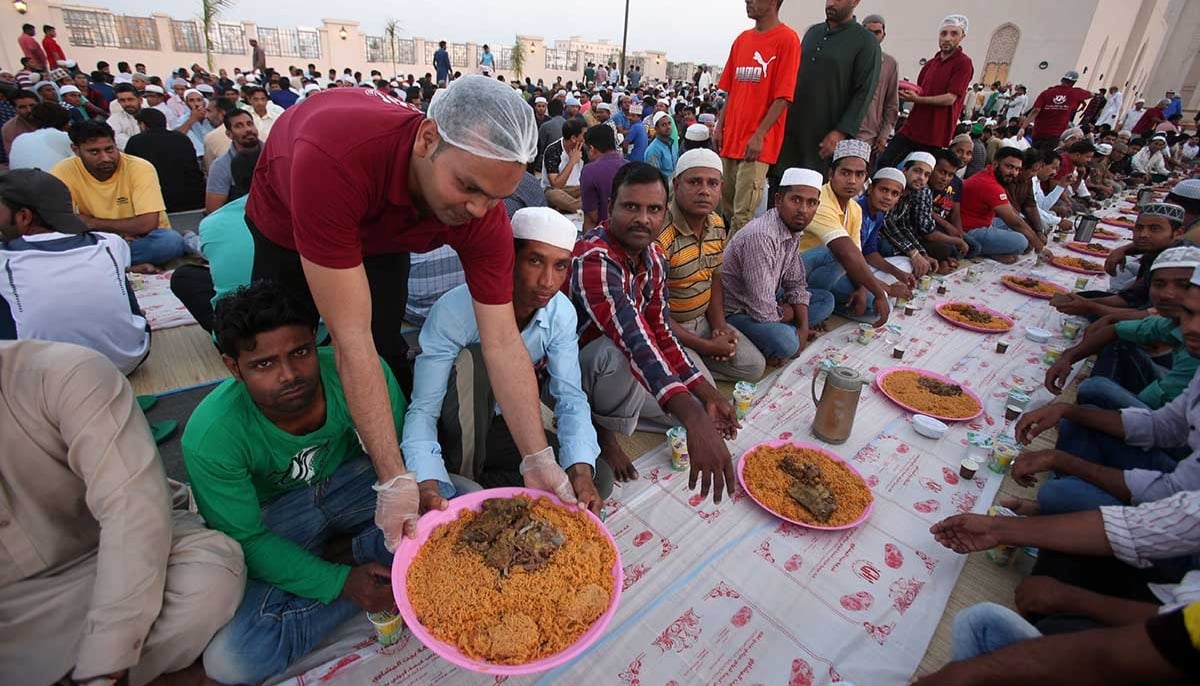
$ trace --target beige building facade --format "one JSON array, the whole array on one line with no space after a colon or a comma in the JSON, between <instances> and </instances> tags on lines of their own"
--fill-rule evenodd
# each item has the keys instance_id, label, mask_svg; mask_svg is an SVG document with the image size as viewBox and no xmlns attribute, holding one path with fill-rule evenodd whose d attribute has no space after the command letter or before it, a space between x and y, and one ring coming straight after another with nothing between
<instances>
[{"instance_id":1,"label":"beige building facade","mask_svg":"<svg viewBox=\"0 0 1200 686\"><path fill-rule=\"evenodd\" d=\"M35 24L39 41L44 23L55 26L65 54L90 72L99 60L110 62L115 72L116 62L144 63L151 74L164 75L172 69L197 63L206 66L202 25L195 18L174 18L157 12L148 17L117 15L104 6L50 2L46 0L22 0L27 12L19 13L13 3L0 3L0 66L17 71L21 54L17 41L22 23ZM251 68L249 40L255 37L266 50L268 65L284 73L289 65L304 68L311 62L325 75L329 69L369 72L376 69L388 76L414 74L417 78L433 70L433 55L440 39L397 37L394 41L385 36L365 30L357 21L325 18L316 26L268 27L245 21L219 21L212 33L214 69ZM607 41L587 41L577 36L551 43L539 36L519 35L508 45L489 44L500 73L507 79L516 78L514 51L521 50L521 76L552 83L560 76L564 81L580 79L587 62L614 55L619 62L620 46ZM454 69L467 74L477 70L484 42L460 42L445 38ZM638 63L647 79L666 79L667 59L663 51L629 51L629 64Z\"/></svg>"},{"instance_id":2,"label":"beige building facade","mask_svg":"<svg viewBox=\"0 0 1200 686\"><path fill-rule=\"evenodd\" d=\"M969 31L962 48L975 62L975 83L999 81L1026 84L1032 97L1047 87L1057 84L1066 70L1080 71L1079 86L1093 90L1115 86L1127 93L1126 108L1139 96L1151 103L1169 89L1178 92L1188 113L1200 108L1200 0L1072 0L1001 2L994 0L863 0L855 13L860 19L871 13L883 15L888 33L882 48L898 60L900 77L915 81L924 61L937 52L937 33L943 16L954 12L969 17ZM801 34L811 25L823 20L823 6L819 3L792 0L783 4L780 16Z\"/></svg>"}]
</instances>

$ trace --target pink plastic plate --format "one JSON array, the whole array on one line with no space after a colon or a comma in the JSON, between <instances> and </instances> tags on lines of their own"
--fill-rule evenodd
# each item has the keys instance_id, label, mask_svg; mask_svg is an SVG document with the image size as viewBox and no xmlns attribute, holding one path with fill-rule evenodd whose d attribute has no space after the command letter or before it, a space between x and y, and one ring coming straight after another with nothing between
<instances>
[{"instance_id":1,"label":"pink plastic plate","mask_svg":"<svg viewBox=\"0 0 1200 686\"><path fill-rule=\"evenodd\" d=\"M1051 299L1054 295L1048 295L1041 292L1018 285L1001 277L1001 283L1008 288L1015 291L1031 297L1042 299ZM1023 277L1032 279L1037 281L1041 284L1056 290L1057 294L1065 294L1071 291L1055 283L1042 279L1038 279L1034 277Z\"/></svg>"},{"instance_id":2,"label":"pink plastic plate","mask_svg":"<svg viewBox=\"0 0 1200 686\"><path fill-rule=\"evenodd\" d=\"M1104 273L1103 269L1095 271L1072 266L1058 262L1057 259L1067 256L1056 255L1054 259L1046 261L1047 263L1057 268L1077 273L1089 275L1100 275Z\"/></svg>"},{"instance_id":3,"label":"pink plastic plate","mask_svg":"<svg viewBox=\"0 0 1200 686\"><path fill-rule=\"evenodd\" d=\"M935 312L952 325L969 330L982 333L993 334L1005 333L1011 330L1014 325L1014 321L1009 317L998 311L974 303L970 303L963 301L946 301L935 305ZM1008 328L1004 329L992 329L961 322L953 319L941 311L943 307L956 304L962 304L971 305L981 311L1004 320L1008 323Z\"/></svg>"},{"instance_id":4,"label":"pink plastic plate","mask_svg":"<svg viewBox=\"0 0 1200 686\"><path fill-rule=\"evenodd\" d=\"M618 607L624 578L619 549L615 540L599 518L589 511L585 511L610 543L616 555L612 569L613 591L608 608L574 644L558 653L523 665L509 665L495 664L471 658L460 652L457 647L434 637L420 622L408 599L407 574L410 565L420 549L438 526L454 521L462 510L480 511L485 500L526 495L536 498L543 497L564 508L569 508L550 493L524 488L495 488L468 494L451 500L446 510L428 512L418 520L416 538L404 538L395 553L392 571L393 593L400 613L415 636L433 652L457 666L477 672L498 675L523 675L537 673L560 666L579 656L602 635Z\"/></svg>"},{"instance_id":5,"label":"pink plastic plate","mask_svg":"<svg viewBox=\"0 0 1200 686\"><path fill-rule=\"evenodd\" d=\"M1108 230L1099 228L1094 231L1093 236L1092 235L1093 240L1112 241L1117 241L1128 240L1115 232L1109 232Z\"/></svg>"},{"instance_id":6,"label":"pink plastic plate","mask_svg":"<svg viewBox=\"0 0 1200 686\"><path fill-rule=\"evenodd\" d=\"M759 500L747 486L744 474L745 457L760 447L778 447L790 445L802 449L814 450L833 460L841 463L862 482L864 488L870 489L862 475L849 463L835 454L817 445L800 442L784 440L772 440L757 444L744 453L738 463L737 470L737 475L740 486L748 494L752 500L766 511L779 518L802 527L819 530L844 530L856 527L866 520L873 510L874 500L865 508L861 516L851 523L838 526L821 526L803 522L789 518L773 510Z\"/></svg>"},{"instance_id":7,"label":"pink plastic plate","mask_svg":"<svg viewBox=\"0 0 1200 686\"><path fill-rule=\"evenodd\" d=\"M913 92L917 95L921 95L923 91L922 87L917 84L904 80L899 81L897 86L898 90L908 90Z\"/></svg>"},{"instance_id":8,"label":"pink plastic plate","mask_svg":"<svg viewBox=\"0 0 1200 686\"><path fill-rule=\"evenodd\" d=\"M1093 257L1106 258L1111 251L1105 252L1098 252L1090 249L1087 243L1073 241L1065 243L1065 247L1069 250Z\"/></svg>"},{"instance_id":9,"label":"pink plastic plate","mask_svg":"<svg viewBox=\"0 0 1200 686\"><path fill-rule=\"evenodd\" d=\"M1100 219L1100 223L1122 228L1131 229L1135 226L1135 222L1129 219L1122 217L1109 217Z\"/></svg>"},{"instance_id":10,"label":"pink plastic plate","mask_svg":"<svg viewBox=\"0 0 1200 686\"><path fill-rule=\"evenodd\" d=\"M951 378L931 371L911 367L897 366L881 370L876 377L876 387L890 400L901 407L915 414L923 414L940 420L944 422L954 422L967 421L977 418L983 411L983 404L979 396L967 386ZM882 383L889 375L901 371L912 371L939 381L959 385L967 395L975 400L980 408L976 413L967 417L949 417L937 415L930 412L913 407L905 403L888 393Z\"/></svg>"}]
</instances>

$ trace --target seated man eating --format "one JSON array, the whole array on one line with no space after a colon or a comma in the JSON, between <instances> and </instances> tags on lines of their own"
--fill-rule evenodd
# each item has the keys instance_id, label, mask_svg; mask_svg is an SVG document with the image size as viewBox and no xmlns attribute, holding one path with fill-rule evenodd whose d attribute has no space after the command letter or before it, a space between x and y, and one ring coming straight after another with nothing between
<instances>
[{"instance_id":1,"label":"seated man eating","mask_svg":"<svg viewBox=\"0 0 1200 686\"><path fill-rule=\"evenodd\" d=\"M863 219L862 238L862 249L864 257L873 269L873 274L882 281L889 283L888 293L896 297L911 297L911 288L916 285L916 278L913 273L913 266L908 257L894 255L885 257L881 245L886 243L890 253L891 242L885 237L887 226L898 204L905 196L907 182L905 173L896 168L884 167L876 172L868 189L856 200L862 208ZM926 153L912 153L916 155L926 155ZM908 165L913 168L920 165Z\"/></svg>"},{"instance_id":2,"label":"seated man eating","mask_svg":"<svg viewBox=\"0 0 1200 686\"><path fill-rule=\"evenodd\" d=\"M511 218L516 254L513 297L517 326L541 380L543 394L554 407L559 441L556 452L578 500L599 515L601 502L612 491L613 473L606 463L595 461L600 452L587 399L581 386L576 312L568 297L559 291L568 279L577 231L574 224L555 209L540 207L519 209ZM447 409L447 388L457 357L470 346L479 346L480 339L466 284L449 291L432 306L420 333L420 355L416 358L413 396L404 423L402 451L418 482L423 510L445 508L445 498L455 495L439 441L438 420ZM473 372L474 393L459 393L454 408L467 404L476 428L475 449L458 469L487 487L523 486L522 470L531 468L523 463L503 416L494 412L495 402L479 352L470 356L479 362ZM462 380L450 388L458 390Z\"/></svg>"},{"instance_id":3,"label":"seated man eating","mask_svg":"<svg viewBox=\"0 0 1200 686\"><path fill-rule=\"evenodd\" d=\"M104 122L87 121L74 123L69 132L75 157L59 162L51 170L69 189L79 215L89 230L118 234L130 242L132 271L147 273L157 272L160 266L185 254L185 244L182 236L171 229L165 211L166 207L156 171L149 162L121 152L117 147L113 130Z\"/></svg>"},{"instance_id":4,"label":"seated man eating","mask_svg":"<svg viewBox=\"0 0 1200 686\"><path fill-rule=\"evenodd\" d=\"M1119 411L1057 403L1023 414L1016 426L1016 439L1025 444L1054 425L1060 429L1056 449L1025 452L1014 462L1013 478L1024 485L1031 486L1037 473L1053 471L1056 477L1040 485L1036 505L1028 501L1015 503L1021 514L1075 512L1108 505L1139 504L1164 498L1183 490L1200 490L1200 377L1195 377L1183 393L1156 411L1133 406ZM1193 355L1200 355L1200 269L1196 272L1182 304L1181 324L1184 343ZM1185 446L1190 454L1179 462L1167 451Z\"/></svg>"},{"instance_id":5,"label":"seated man eating","mask_svg":"<svg viewBox=\"0 0 1200 686\"><path fill-rule=\"evenodd\" d=\"M188 669L201 654L213 634L234 614L242 595L246 572L239 546L224 534L206 529L198 517L182 509L173 511L168 481L143 414L125 377L99 353L71 344L34 341L0 342L0 467L3 542L0 546L0 679L7 684L125 684L143 686L163 674ZM190 671L174 683L196 683L197 670Z\"/></svg>"},{"instance_id":6,"label":"seated man eating","mask_svg":"<svg viewBox=\"0 0 1200 686\"><path fill-rule=\"evenodd\" d=\"M722 283L724 253L728 245L724 222L716 211L722 197L723 171L721 158L709 149L696 149L684 153L678 160L672 181L674 191L665 226L656 240L667 256L670 323L673 332L684 347L693 363L710 379L757 381L764 373L765 361L761 352L726 320L724 289Z\"/></svg>"},{"instance_id":7,"label":"seated man eating","mask_svg":"<svg viewBox=\"0 0 1200 686\"><path fill-rule=\"evenodd\" d=\"M1117 321L1143 318L1149 315L1148 309L1151 305L1150 292L1150 273L1157 256L1177 242L1183 235L1184 208L1170 203L1150 203L1142 207L1133 228L1131 242L1114 249L1106 259L1105 268L1114 276L1130 256L1139 256L1137 273L1132 284L1116 293L1106 294L1101 292L1060 294L1051 299L1051 305L1064 314L1092 318L1104 317Z\"/></svg>"},{"instance_id":8,"label":"seated man eating","mask_svg":"<svg viewBox=\"0 0 1200 686\"><path fill-rule=\"evenodd\" d=\"M820 205L799 243L808 284L815 289L831 291L834 295L836 306L849 315L856 317L875 317L875 327L884 326L890 314L887 292L883 284L874 278L861 250L862 207L854 200L861 194L867 175L867 166L871 150L870 145L862 141L847 139L837 143L829 169L829 181L821 188Z\"/></svg>"},{"instance_id":9,"label":"seated man eating","mask_svg":"<svg viewBox=\"0 0 1200 686\"><path fill-rule=\"evenodd\" d=\"M730 322L746 335L772 366L780 366L798 355L807 346L810 327L819 325L833 313L834 295L827 290L810 290L806 281L804 264L797 247L800 239L819 207L822 182L821 174L812 170L791 168L786 170L776 191L774 207L742 228L729 242L722 271L725 313Z\"/></svg>"},{"instance_id":10,"label":"seated man eating","mask_svg":"<svg viewBox=\"0 0 1200 686\"><path fill-rule=\"evenodd\" d=\"M926 234L921 240L922 245L930 256L938 261L938 272L944 275L958 269L958 259L964 257L969 250L969 246L963 239L961 212L962 182L956 174L959 164L958 156L943 147L932 153L935 161L927 186L931 192L932 216L937 230Z\"/></svg>"},{"instance_id":11,"label":"seated man eating","mask_svg":"<svg viewBox=\"0 0 1200 686\"><path fill-rule=\"evenodd\" d=\"M1040 252L1046 244L1021 217L1009 201L1007 187L1015 182L1022 168L1024 154L1016 148L1004 147L997 152L995 162L963 183L962 218L966 241L970 247L968 257L987 256L1005 264L1014 264L1020 255L1031 248Z\"/></svg>"},{"instance_id":12,"label":"seated man eating","mask_svg":"<svg viewBox=\"0 0 1200 686\"><path fill-rule=\"evenodd\" d=\"M1200 264L1200 247L1182 246L1167 249L1153 262L1150 274L1150 298L1156 314L1140 319L1120 321L1105 317L1087 329L1082 341L1064 352L1046 373L1045 388L1056 394L1061 392L1073 364L1099 354L1090 376L1079 385L1077 403L1116 410L1128 407L1158 409L1182 393L1191 381L1200 361L1187 350L1179 323L1181 302L1188 292L1191 275ZM1160 364L1146 351L1146 347L1170 349L1170 367Z\"/></svg>"},{"instance_id":13,"label":"seated man eating","mask_svg":"<svg viewBox=\"0 0 1200 686\"><path fill-rule=\"evenodd\" d=\"M664 253L654 239L660 234L666 215L668 196L666 180L657 169L644 163L626 163L614 177L609 220L576 242L569 288L580 321L580 358L584 389L589 399L603 459L609 462L618 480L636 479L638 473L616 439L617 432L629 436L640 425L644 430L665 431L680 423L686 430L690 463L689 488L702 477L702 498L712 489L714 503L719 503L726 488L732 495L734 475L729 451L722 437L732 438L740 426L731 402L712 385L691 362L668 325L667 280L668 266Z\"/></svg>"},{"instance_id":14,"label":"seated man eating","mask_svg":"<svg viewBox=\"0 0 1200 686\"><path fill-rule=\"evenodd\" d=\"M930 153L916 152L909 155L899 166L902 171L883 169L873 177L873 182L890 179L884 183L899 184L901 194L887 213L878 235L878 252L882 258L900 258L894 262L908 267L905 271L918 279L937 269L937 263L926 252L921 241L934 232L932 196L927 184L936 162ZM873 266L880 268L876 261Z\"/></svg>"},{"instance_id":15,"label":"seated man eating","mask_svg":"<svg viewBox=\"0 0 1200 686\"><path fill-rule=\"evenodd\" d=\"M345 400L331 347L316 348L316 318L271 281L258 281L217 301L214 314L214 331L223 361L233 376L215 388L196 408L181 439L184 460L198 508L211 528L227 533L242 546L250 579L234 618L215 637L203 655L207 676L224 684L256 683L285 671L289 665L315 647L342 622L360 612L389 610L395 604L388 581L392 557L374 520L376 471L364 453ZM401 430L405 400L389 367L381 362L397 433Z\"/></svg>"}]
</instances>

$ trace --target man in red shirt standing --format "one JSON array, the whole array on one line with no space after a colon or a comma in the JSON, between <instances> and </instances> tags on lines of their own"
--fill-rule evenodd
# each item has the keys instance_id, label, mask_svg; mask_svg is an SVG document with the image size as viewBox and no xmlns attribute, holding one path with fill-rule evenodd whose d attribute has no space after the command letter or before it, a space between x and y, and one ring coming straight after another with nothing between
<instances>
[{"instance_id":1,"label":"man in red shirt standing","mask_svg":"<svg viewBox=\"0 0 1200 686\"><path fill-rule=\"evenodd\" d=\"M27 23L22 26L22 33L18 41L25 57L28 61L27 68L34 72L47 72L47 62L46 55L42 47L35 38L36 32L35 26Z\"/></svg>"},{"instance_id":2,"label":"man in red shirt standing","mask_svg":"<svg viewBox=\"0 0 1200 686\"><path fill-rule=\"evenodd\" d=\"M746 0L747 16L755 21L755 27L742 32L733 43L718 88L729 94L712 134L713 147L720 153L724 168L723 202L730 236L751 220L762 198L766 176L770 165L777 161L782 144L786 120L782 117L793 98L798 72L801 49L798 34L779 19L778 10L782 0Z\"/></svg>"},{"instance_id":3,"label":"man in red shirt standing","mask_svg":"<svg viewBox=\"0 0 1200 686\"><path fill-rule=\"evenodd\" d=\"M1083 103L1093 97L1092 93L1085 89L1074 87L1079 75L1077 71L1071 70L1064 74L1059 85L1048 88L1039 94L1030 113L1021 124L1022 128L1030 122L1034 122L1033 135L1033 145L1038 148L1049 149L1057 145L1061 135L1068 127L1072 118Z\"/></svg>"},{"instance_id":4,"label":"man in red shirt standing","mask_svg":"<svg viewBox=\"0 0 1200 686\"><path fill-rule=\"evenodd\" d=\"M962 225L965 231L964 239L970 247L968 257L987 256L1006 264L1015 262L1018 256L1030 247L1039 252L1045 247L1045 243L1020 215L1010 202L1007 188L1016 181L1022 169L1024 153L1016 148L1004 147L997 152L994 163L963 183L961 207Z\"/></svg>"},{"instance_id":5,"label":"man in red shirt standing","mask_svg":"<svg viewBox=\"0 0 1200 686\"><path fill-rule=\"evenodd\" d=\"M409 254L451 245L461 258L480 331L483 357L503 415L524 458L520 470L527 486L552 492L569 504L576 501L566 474L558 464L543 432L537 386L530 357L516 326L512 302L514 247L511 226L501 200L514 191L537 150L532 108L506 84L477 74L456 80L432 100L427 114L375 89L344 88L321 93L279 116L258 160L245 217L255 243L254 279L271 278L319 312L332 337L350 416L379 477L376 520L391 551L404 535L413 535L423 494L401 456L380 356L410 393L412 374L401 332L407 298Z\"/></svg>"},{"instance_id":6,"label":"man in red shirt standing","mask_svg":"<svg viewBox=\"0 0 1200 686\"><path fill-rule=\"evenodd\" d=\"M61 61L66 60L66 56L63 50L56 40L56 27L49 25L44 25L43 28L44 37L42 43L49 69L53 69L58 67Z\"/></svg>"},{"instance_id":7,"label":"man in red shirt standing","mask_svg":"<svg viewBox=\"0 0 1200 686\"><path fill-rule=\"evenodd\" d=\"M1171 101L1164 98L1157 103L1155 107L1149 108L1146 111L1132 128L1131 131L1135 136L1141 136L1145 134L1153 132L1159 123L1166 120L1165 115L1165 109L1169 106Z\"/></svg>"},{"instance_id":8,"label":"man in red shirt standing","mask_svg":"<svg viewBox=\"0 0 1200 686\"><path fill-rule=\"evenodd\" d=\"M944 17L939 33L939 52L926 62L918 76L920 94L908 89L900 89L899 100L914 103L904 126L895 135L878 160L878 167L896 166L911 153L918 151L932 153L948 146L964 106L966 94L973 75L973 63L959 46L968 31L968 21L965 16L955 14Z\"/></svg>"}]
</instances>

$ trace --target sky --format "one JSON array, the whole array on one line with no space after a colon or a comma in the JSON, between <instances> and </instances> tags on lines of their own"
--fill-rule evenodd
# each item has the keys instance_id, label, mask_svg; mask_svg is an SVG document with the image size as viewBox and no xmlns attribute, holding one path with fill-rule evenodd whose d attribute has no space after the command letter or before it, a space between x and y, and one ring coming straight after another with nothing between
<instances>
[{"instance_id":1,"label":"sky","mask_svg":"<svg viewBox=\"0 0 1200 686\"><path fill-rule=\"evenodd\" d=\"M587 40L609 39L619 46L621 41L624 5L616 0L455 0L427 5L373 2L352 2L334 9L327 0L289 0L285 2L242 0L221 15L228 20L248 20L272 27L319 26L322 18L357 20L368 35L381 35L387 18L399 18L406 36L420 36L428 39L512 45L517 34L542 36L548 43L577 34ZM730 43L740 31L751 26L742 1L720 0L709 3L652 2L647 0L630 0L628 50L665 49L670 61L724 63ZM199 0L89 0L94 4L107 6L117 13L146 16L153 12L164 12L178 19L199 15ZM824 8L816 8L817 22Z\"/></svg>"}]
</instances>

